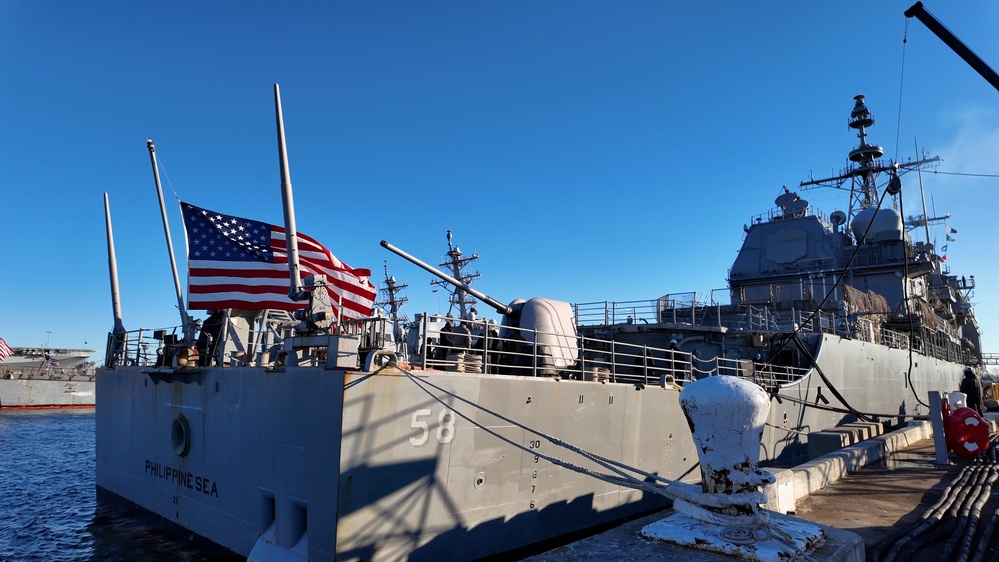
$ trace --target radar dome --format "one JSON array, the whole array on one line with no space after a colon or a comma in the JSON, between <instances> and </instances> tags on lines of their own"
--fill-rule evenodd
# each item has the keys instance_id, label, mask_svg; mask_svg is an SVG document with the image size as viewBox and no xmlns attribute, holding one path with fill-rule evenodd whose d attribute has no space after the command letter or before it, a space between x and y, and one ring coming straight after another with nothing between
<instances>
[{"instance_id":1,"label":"radar dome","mask_svg":"<svg viewBox=\"0 0 999 562\"><path fill-rule=\"evenodd\" d=\"M902 240L904 231L902 218L900 214L892 209L883 209L877 210L871 208L858 212L850 226L855 238L859 241L867 231L866 242L879 242L895 240Z\"/></svg>"}]
</instances>

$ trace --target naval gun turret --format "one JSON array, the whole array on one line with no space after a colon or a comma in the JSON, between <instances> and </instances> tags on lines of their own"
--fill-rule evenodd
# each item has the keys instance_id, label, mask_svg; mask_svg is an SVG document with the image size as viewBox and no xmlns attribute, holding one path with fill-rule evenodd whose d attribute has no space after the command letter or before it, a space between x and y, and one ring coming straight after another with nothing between
<instances>
[{"instance_id":1,"label":"naval gun turret","mask_svg":"<svg viewBox=\"0 0 999 562\"><path fill-rule=\"evenodd\" d=\"M537 345L538 353L548 355L555 369L565 369L577 362L579 357L577 334L572 305L566 302L543 298L517 299L506 305L458 280L440 271L419 259L383 240L381 246L429 272L438 278L455 286L490 306L503 316L499 333L500 339L522 339L529 345Z\"/></svg>"}]
</instances>

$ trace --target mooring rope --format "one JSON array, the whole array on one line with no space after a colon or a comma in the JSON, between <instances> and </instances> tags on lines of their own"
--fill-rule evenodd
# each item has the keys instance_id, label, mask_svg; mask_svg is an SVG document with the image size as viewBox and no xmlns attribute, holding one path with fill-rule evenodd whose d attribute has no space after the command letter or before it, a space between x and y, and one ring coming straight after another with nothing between
<instances>
[{"instance_id":1,"label":"mooring rope","mask_svg":"<svg viewBox=\"0 0 999 562\"><path fill-rule=\"evenodd\" d=\"M808 561L812 559L797 550L793 537L770 520L768 512L758 507L768 500L762 491L748 491L729 494L705 493L698 486L663 477L596 454L485 408L414 374L391 358L381 369L391 367L402 373L430 398L447 407L457 416L494 437L530 455L535 455L561 467L610 483L660 495L672 500L674 510L699 520L746 533L757 539L751 542L772 540L779 550L795 559ZM485 412L503 421L590 460L615 474L601 473L560 459L519 443L481 424L434 393L431 388L471 407ZM720 513L709 508L721 509L739 506L749 512L741 515ZM727 540L737 544L739 532L723 534ZM625 471L637 473L647 480L640 480Z\"/></svg>"}]
</instances>

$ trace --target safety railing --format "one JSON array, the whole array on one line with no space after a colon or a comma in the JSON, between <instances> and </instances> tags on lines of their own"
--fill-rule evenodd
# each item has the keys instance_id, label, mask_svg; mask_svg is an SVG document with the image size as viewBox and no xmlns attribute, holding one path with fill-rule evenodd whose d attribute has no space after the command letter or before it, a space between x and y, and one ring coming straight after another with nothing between
<instances>
[{"instance_id":1,"label":"safety railing","mask_svg":"<svg viewBox=\"0 0 999 562\"><path fill-rule=\"evenodd\" d=\"M574 304L574 311L579 326L624 324L628 323L701 325L707 322L717 323L720 316L720 307L728 303L729 295L728 289L715 289L708 292L706 296L695 292L673 293L655 299L628 301L603 301Z\"/></svg>"},{"instance_id":2,"label":"safety railing","mask_svg":"<svg viewBox=\"0 0 999 562\"><path fill-rule=\"evenodd\" d=\"M180 327L158 329L140 329L117 334L109 333L105 358L105 366L154 366L161 355L165 346L177 341Z\"/></svg>"},{"instance_id":3,"label":"safety railing","mask_svg":"<svg viewBox=\"0 0 999 562\"><path fill-rule=\"evenodd\" d=\"M720 375L739 376L767 386L786 384L802 378L809 370L737 359L717 358L704 359L690 353L678 350L591 337L567 337L546 332L508 327L474 321L428 316L421 319L425 326L421 331L424 335L420 348L426 353L410 355L409 361L420 368L448 371L528 376L554 376L580 380L637 384L683 384L705 376ZM450 330L438 332L436 336L426 328L441 320L451 322Z\"/></svg>"},{"instance_id":4,"label":"safety railing","mask_svg":"<svg viewBox=\"0 0 999 562\"><path fill-rule=\"evenodd\" d=\"M468 320L422 315L418 332L420 341L410 348L418 351L403 359L412 367L426 370L536 377L555 377L585 381L653 385L681 385L706 376L721 375L738 376L769 387L790 383L805 375L808 370L758 363L744 359L704 358L679 350L629 343L594 337L587 337L499 325L478 320ZM108 336L108 366L159 366L167 348L179 346L179 328L155 330L144 329ZM338 333L376 339L385 332L385 318L374 318L347 322L336 328Z\"/></svg>"}]
</instances>

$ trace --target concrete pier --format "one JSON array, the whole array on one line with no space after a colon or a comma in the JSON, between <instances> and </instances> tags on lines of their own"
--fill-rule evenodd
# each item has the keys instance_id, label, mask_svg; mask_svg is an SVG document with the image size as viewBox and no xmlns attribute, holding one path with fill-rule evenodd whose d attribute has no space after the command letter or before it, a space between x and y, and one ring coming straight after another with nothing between
<instances>
[{"instance_id":1,"label":"concrete pier","mask_svg":"<svg viewBox=\"0 0 999 562\"><path fill-rule=\"evenodd\" d=\"M816 523L827 533L828 539L819 550L809 554L812 559L826 561L864 561L866 551L883 538L908 526L939 497L941 487L961 469L958 462L943 467L935 463L934 447L928 422L918 422L890 433L829 453L793 469L775 471L777 482L767 487L769 500L798 518ZM730 559L720 555L660 544L642 539L638 534L640 529L671 514L672 509L621 525L598 535L527 558L530 562L562 562L592 557L607 560L649 561L718 562ZM937 560L928 551L926 560Z\"/></svg>"}]
</instances>

